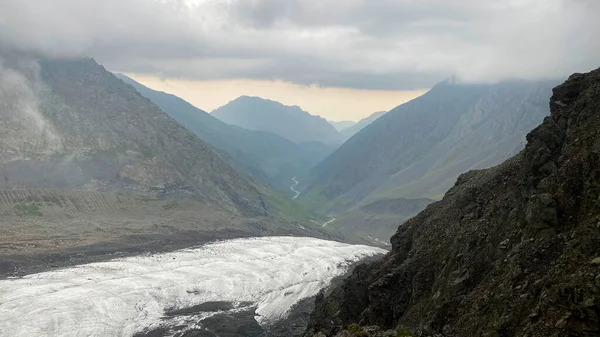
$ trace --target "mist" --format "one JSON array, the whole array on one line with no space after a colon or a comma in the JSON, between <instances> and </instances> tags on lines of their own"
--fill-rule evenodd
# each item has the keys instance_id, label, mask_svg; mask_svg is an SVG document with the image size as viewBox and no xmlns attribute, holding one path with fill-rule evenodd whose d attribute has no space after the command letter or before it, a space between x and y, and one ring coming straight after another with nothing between
<instances>
[{"instance_id":1,"label":"mist","mask_svg":"<svg viewBox=\"0 0 600 337\"><path fill-rule=\"evenodd\" d=\"M55 132L40 110L40 99L44 94L45 87L40 77L40 66L35 59L16 54L0 55L0 95L2 122L0 126L0 131L3 135L2 139L6 142L1 144L2 149L1 153L3 162L26 157L26 152L38 148L48 152L58 149L59 140Z\"/></svg>"}]
</instances>

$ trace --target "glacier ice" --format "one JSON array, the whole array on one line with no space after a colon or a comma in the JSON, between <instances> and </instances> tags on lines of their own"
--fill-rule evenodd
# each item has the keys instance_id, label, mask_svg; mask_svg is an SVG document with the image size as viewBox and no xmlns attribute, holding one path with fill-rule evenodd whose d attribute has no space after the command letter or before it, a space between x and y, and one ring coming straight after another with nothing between
<instances>
[{"instance_id":1,"label":"glacier ice","mask_svg":"<svg viewBox=\"0 0 600 337\"><path fill-rule=\"evenodd\" d=\"M125 258L79 266L0 281L0 336L130 336L147 328L155 328L163 324L164 310L185 308L212 301L254 302L256 319L261 324L266 324L285 316L291 307L300 300L315 295L335 277L344 274L353 262L385 252L379 248L341 243L305 237L265 237L221 241L195 248L166 253Z\"/></svg>"}]
</instances>

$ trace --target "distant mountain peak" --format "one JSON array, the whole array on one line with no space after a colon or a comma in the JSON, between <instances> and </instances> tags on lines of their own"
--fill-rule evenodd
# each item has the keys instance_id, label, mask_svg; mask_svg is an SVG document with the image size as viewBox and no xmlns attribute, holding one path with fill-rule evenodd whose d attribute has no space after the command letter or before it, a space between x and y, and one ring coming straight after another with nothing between
<instances>
[{"instance_id":1,"label":"distant mountain peak","mask_svg":"<svg viewBox=\"0 0 600 337\"><path fill-rule=\"evenodd\" d=\"M322 117L313 115L303 110L298 106L289 106L273 100L265 99L259 97L242 96L211 112L211 114L228 124L236 125L243 128L251 130L268 131L297 143L301 143L315 141L330 145L337 145L341 144L343 140L339 132Z\"/></svg>"}]
</instances>

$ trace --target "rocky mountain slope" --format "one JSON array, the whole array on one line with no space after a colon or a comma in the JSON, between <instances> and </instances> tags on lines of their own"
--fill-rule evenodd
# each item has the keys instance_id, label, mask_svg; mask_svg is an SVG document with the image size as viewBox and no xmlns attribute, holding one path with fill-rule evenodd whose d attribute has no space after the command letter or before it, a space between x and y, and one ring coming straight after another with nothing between
<instances>
[{"instance_id":1,"label":"rocky mountain slope","mask_svg":"<svg viewBox=\"0 0 600 337\"><path fill-rule=\"evenodd\" d=\"M270 132L249 130L233 125L227 124L204 111L193 106L179 97L162 92L153 90L121 74L115 75L133 86L140 93L149 99L170 116L182 125L215 148L222 151L226 157L232 161L240 168L270 187L289 193L293 177L298 177L302 175L333 151L332 147L316 142L297 144L287 139Z\"/></svg>"},{"instance_id":2,"label":"rocky mountain slope","mask_svg":"<svg viewBox=\"0 0 600 337\"><path fill-rule=\"evenodd\" d=\"M356 323L390 328L401 326L427 336L599 336L600 329L600 68L590 73L573 75L563 84L555 88L550 102L551 116L527 135L527 145L521 153L494 168L472 171L462 175L441 201L435 203L400 227L392 239L393 250L380 261L358 268L346 282L326 297L320 296L312 318L312 334L319 330L331 336L331 327Z\"/></svg>"},{"instance_id":3,"label":"rocky mountain slope","mask_svg":"<svg viewBox=\"0 0 600 337\"><path fill-rule=\"evenodd\" d=\"M538 82L512 81L492 85L476 84L458 84L449 80L437 85L425 94L390 111L355 135L312 170L313 181L303 194L303 198L336 213L363 202L385 198L424 198L439 199L452 185L460 173L470 169L486 168L498 164L518 152L523 147L526 133L541 122L548 113L547 101L550 96L550 91L555 82L551 81Z\"/></svg>"},{"instance_id":4,"label":"rocky mountain slope","mask_svg":"<svg viewBox=\"0 0 600 337\"><path fill-rule=\"evenodd\" d=\"M346 140L350 138L367 126L382 116L387 112L385 111L380 111L372 114L362 119L358 122L340 131L342 135Z\"/></svg>"},{"instance_id":5,"label":"rocky mountain slope","mask_svg":"<svg viewBox=\"0 0 600 337\"><path fill-rule=\"evenodd\" d=\"M90 59L45 59L38 61L22 57L5 58L3 66L0 115L0 148L4 188L66 188L129 193L148 196L165 195L187 197L249 215L266 215L266 208L254 183L212 151L209 146L183 127L143 96Z\"/></svg>"},{"instance_id":6,"label":"rocky mountain slope","mask_svg":"<svg viewBox=\"0 0 600 337\"><path fill-rule=\"evenodd\" d=\"M296 143L315 142L319 142L331 146L338 146L343 142L343 138L335 128L324 119L318 116L312 115L296 106L287 106L277 102L256 97L242 96L211 112L211 114L226 123L239 126L246 129L253 130L268 131L290 140Z\"/></svg>"}]
</instances>

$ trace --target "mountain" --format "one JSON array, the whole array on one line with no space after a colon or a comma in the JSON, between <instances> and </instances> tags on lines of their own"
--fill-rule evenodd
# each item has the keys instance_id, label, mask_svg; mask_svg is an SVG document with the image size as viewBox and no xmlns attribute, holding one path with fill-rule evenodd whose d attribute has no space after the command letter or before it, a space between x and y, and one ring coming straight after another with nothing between
<instances>
[{"instance_id":1,"label":"mountain","mask_svg":"<svg viewBox=\"0 0 600 337\"><path fill-rule=\"evenodd\" d=\"M392 239L393 250L381 260L356 269L352 276L328 296L320 295L312 319L312 332L359 322L364 326L377 325L383 329L403 327L426 336L600 336L600 230L600 69L587 74L574 74L563 84L555 88L550 103L551 115L527 135L527 144L522 152L494 168L472 171L462 175L441 201L432 204L424 211L400 227Z\"/></svg>"},{"instance_id":2,"label":"mountain","mask_svg":"<svg viewBox=\"0 0 600 337\"><path fill-rule=\"evenodd\" d=\"M329 145L339 146L343 141L342 137L336 129L324 119L318 116L312 115L296 106L287 106L277 102L256 97L242 96L215 110L211 114L227 124L236 125L245 129L266 131L271 132L297 143L312 142L320 142Z\"/></svg>"},{"instance_id":3,"label":"mountain","mask_svg":"<svg viewBox=\"0 0 600 337\"><path fill-rule=\"evenodd\" d=\"M458 84L448 81L439 84L422 96L395 108L366 127L345 143L311 171L312 180L302 195L305 202L326 212L338 213L355 205L385 198L422 198L439 199L455 181L458 175L468 169L484 168L496 165L522 149L526 133L548 115L547 101L554 81L531 82L525 81L509 81L493 85L473 84Z\"/></svg>"},{"instance_id":4,"label":"mountain","mask_svg":"<svg viewBox=\"0 0 600 337\"><path fill-rule=\"evenodd\" d=\"M387 112L385 111L380 111L372 114L362 119L357 123L349 127L342 129L344 130L339 130L342 135L344 139L348 139L373 122L382 116Z\"/></svg>"},{"instance_id":5,"label":"mountain","mask_svg":"<svg viewBox=\"0 0 600 337\"><path fill-rule=\"evenodd\" d=\"M356 122L352 121L337 121L339 122L331 121L327 121L339 132L356 124Z\"/></svg>"},{"instance_id":6,"label":"mountain","mask_svg":"<svg viewBox=\"0 0 600 337\"><path fill-rule=\"evenodd\" d=\"M165 195L186 197L250 215L266 214L266 210L261 195L252 181L214 153L210 147L171 118L130 86L122 82L91 59L43 59L38 62L14 57L6 60L4 66L6 73L3 79L0 140L5 188L65 188L128 193L151 196Z\"/></svg>"},{"instance_id":7,"label":"mountain","mask_svg":"<svg viewBox=\"0 0 600 337\"><path fill-rule=\"evenodd\" d=\"M311 168L333 151L333 147L317 142L309 142L297 144L287 139L270 132L249 130L237 126L224 123L215 117L176 96L148 88L122 74L115 75L134 87L140 94L149 99L170 116L182 125L215 148L223 152L225 156L247 173L255 177L270 187L288 192L293 182L292 178L302 176Z\"/></svg>"}]
</instances>

